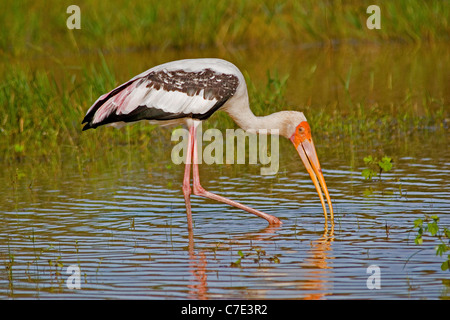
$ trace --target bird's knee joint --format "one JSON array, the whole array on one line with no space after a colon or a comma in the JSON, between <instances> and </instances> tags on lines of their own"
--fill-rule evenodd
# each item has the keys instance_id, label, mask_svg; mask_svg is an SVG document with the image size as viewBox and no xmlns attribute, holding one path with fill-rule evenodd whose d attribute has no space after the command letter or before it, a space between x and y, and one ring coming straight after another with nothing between
<instances>
[{"instance_id":1,"label":"bird's knee joint","mask_svg":"<svg viewBox=\"0 0 450 320\"><path fill-rule=\"evenodd\" d=\"M203 196L205 195L206 191L203 187L199 186L195 186L194 185L193 190L194 195Z\"/></svg>"},{"instance_id":2,"label":"bird's knee joint","mask_svg":"<svg viewBox=\"0 0 450 320\"><path fill-rule=\"evenodd\" d=\"M186 196L190 195L191 193L191 187L188 185L183 185L182 190L183 190L183 194Z\"/></svg>"}]
</instances>

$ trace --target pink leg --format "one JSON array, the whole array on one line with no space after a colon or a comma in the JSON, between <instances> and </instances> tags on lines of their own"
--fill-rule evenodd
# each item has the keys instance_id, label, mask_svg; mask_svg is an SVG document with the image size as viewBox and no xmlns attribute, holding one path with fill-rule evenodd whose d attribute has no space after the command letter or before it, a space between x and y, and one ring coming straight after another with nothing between
<instances>
[{"instance_id":1,"label":"pink leg","mask_svg":"<svg viewBox=\"0 0 450 320\"><path fill-rule=\"evenodd\" d=\"M192 156L193 143L194 139L193 140L195 129L193 125L189 131L188 146L185 165L185 170L183 182L183 187L182 187L185 200L187 214L188 228L191 231L193 227L192 220L192 216L190 198L191 191L190 184L190 171Z\"/></svg>"},{"instance_id":2,"label":"pink leg","mask_svg":"<svg viewBox=\"0 0 450 320\"><path fill-rule=\"evenodd\" d=\"M194 127L193 138L193 143L192 147L193 157L193 190L194 194L208 198L231 205L256 215L267 220L270 225L281 225L282 223L279 219L271 215L262 212L234 201L226 198L207 191L200 185L199 171L198 167L197 154L197 145L195 128Z\"/></svg>"}]
</instances>

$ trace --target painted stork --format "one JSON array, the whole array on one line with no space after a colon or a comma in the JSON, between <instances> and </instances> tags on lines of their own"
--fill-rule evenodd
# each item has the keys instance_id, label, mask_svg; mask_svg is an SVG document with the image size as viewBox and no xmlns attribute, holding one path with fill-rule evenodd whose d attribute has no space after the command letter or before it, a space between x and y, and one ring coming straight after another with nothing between
<instances>
[{"instance_id":1,"label":"painted stork","mask_svg":"<svg viewBox=\"0 0 450 320\"><path fill-rule=\"evenodd\" d=\"M102 95L88 110L82 122L84 130L108 124L115 126L119 126L125 123L146 120L158 124L183 124L189 128L189 136L183 183L183 191L187 211L188 227L192 230L192 219L190 199L191 192L190 181L191 162L193 167L193 194L216 200L247 211L265 219L272 225L280 225L281 221L276 217L207 191L200 184L197 156L196 128L200 122L207 119L216 111L223 110L244 130L252 130L252 132L278 130L279 134L289 139L293 143L313 182L320 198L326 221L327 221L327 211L321 188L327 200L330 212L330 217L333 222L333 210L328 190L322 172L311 135L310 127L303 113L295 111L283 111L260 117L254 115L249 106L248 94L244 76L234 64L224 60L212 59L188 59L169 62L152 68L140 74L106 94Z\"/></svg>"}]
</instances>

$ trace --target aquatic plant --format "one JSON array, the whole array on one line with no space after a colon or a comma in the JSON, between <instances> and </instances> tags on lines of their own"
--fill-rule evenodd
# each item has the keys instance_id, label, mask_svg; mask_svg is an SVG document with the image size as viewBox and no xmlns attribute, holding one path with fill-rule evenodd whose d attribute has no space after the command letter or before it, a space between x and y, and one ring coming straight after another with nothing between
<instances>
[{"instance_id":1,"label":"aquatic plant","mask_svg":"<svg viewBox=\"0 0 450 320\"><path fill-rule=\"evenodd\" d=\"M14 291L13 280L13 269L15 261L15 256L13 252L11 250L9 243L8 244L8 260L4 259L1 260L4 260L5 268L8 274L8 281L10 294L13 295Z\"/></svg>"},{"instance_id":2,"label":"aquatic plant","mask_svg":"<svg viewBox=\"0 0 450 320\"><path fill-rule=\"evenodd\" d=\"M267 256L266 251L258 247L253 247L251 251L245 252L245 253L240 250L238 252L239 257L236 261L231 263L229 267L237 267L241 268L243 259L248 259L246 260L252 259L254 263L258 263L259 264L262 262L276 263L280 263L279 254L275 254L271 256Z\"/></svg>"},{"instance_id":3,"label":"aquatic plant","mask_svg":"<svg viewBox=\"0 0 450 320\"><path fill-rule=\"evenodd\" d=\"M414 229L417 229L417 234L415 238L415 244L420 245L423 243L423 236L427 233L433 237L437 237L441 242L435 247L436 255L442 256L447 253L450 249L450 228L446 227L441 227L439 224L439 217L435 215L431 216L425 215L424 219L419 218L414 221ZM447 254L447 259L441 264L441 268L443 271L448 270L450 271L450 254Z\"/></svg>"},{"instance_id":4,"label":"aquatic plant","mask_svg":"<svg viewBox=\"0 0 450 320\"><path fill-rule=\"evenodd\" d=\"M364 157L364 163L366 164L367 168L363 169L362 174L362 175L365 179L372 180L372 178L377 176L379 174L381 181L381 176L382 172L389 172L392 168L393 164L392 163L392 158L391 158L387 156L383 156L381 160L379 160L370 155L371 156Z\"/></svg>"}]
</instances>

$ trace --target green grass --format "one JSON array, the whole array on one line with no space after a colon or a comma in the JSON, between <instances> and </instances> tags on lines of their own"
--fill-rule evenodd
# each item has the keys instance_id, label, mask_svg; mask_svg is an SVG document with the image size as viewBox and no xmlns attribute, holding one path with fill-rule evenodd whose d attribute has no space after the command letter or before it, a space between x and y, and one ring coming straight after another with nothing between
<instances>
[{"instance_id":1,"label":"green grass","mask_svg":"<svg viewBox=\"0 0 450 320\"><path fill-rule=\"evenodd\" d=\"M448 1L397 0L393 1L363 1L357 0L337 1L313 0L299 1L295 0L281 1L277 0L253 1L238 0L222 1L196 0L146 1L119 1L109 2L97 0L77 2L81 10L81 30L68 30L66 26L68 15L65 9L74 2L57 0L43 1L22 0L4 3L0 15L0 52L17 55L33 52L84 52L88 50L119 50L150 49L155 50L217 47L221 48L302 45L313 43L327 44L358 41L363 42L397 41L414 43L448 41L450 33L450 6ZM381 30L366 29L367 7L373 4L379 5L381 10Z\"/></svg>"}]
</instances>

